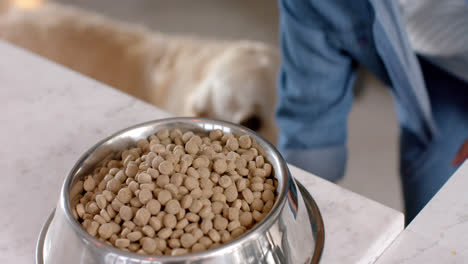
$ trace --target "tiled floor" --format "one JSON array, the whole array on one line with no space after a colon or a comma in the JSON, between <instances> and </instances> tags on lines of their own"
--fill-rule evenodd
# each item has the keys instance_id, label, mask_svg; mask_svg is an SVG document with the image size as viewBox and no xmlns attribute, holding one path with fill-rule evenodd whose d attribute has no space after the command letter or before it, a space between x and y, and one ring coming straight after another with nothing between
<instances>
[{"instance_id":1,"label":"tiled floor","mask_svg":"<svg viewBox=\"0 0 468 264\"><path fill-rule=\"evenodd\" d=\"M171 33L190 34L222 39L234 39L241 38L265 41L272 44L277 45L277 30L278 14L275 1L267 0L258 0L254 1L244 0L199 0L195 1L173 0L169 1L157 0L138 0L134 1L122 0L59 0L59 1L94 10L103 13L120 20L144 24L155 30ZM396 209L402 211L402 201L397 170L397 138L398 130L390 94L378 81L369 74L365 72L363 81L364 93L356 100L349 121L349 157L347 176L338 184Z\"/></svg>"}]
</instances>

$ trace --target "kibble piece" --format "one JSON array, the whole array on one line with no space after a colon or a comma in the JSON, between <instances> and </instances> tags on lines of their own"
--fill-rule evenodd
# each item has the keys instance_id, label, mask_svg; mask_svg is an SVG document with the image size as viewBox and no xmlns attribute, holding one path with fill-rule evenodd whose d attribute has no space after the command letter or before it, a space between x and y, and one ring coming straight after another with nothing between
<instances>
[{"instance_id":1,"label":"kibble piece","mask_svg":"<svg viewBox=\"0 0 468 264\"><path fill-rule=\"evenodd\" d=\"M232 202L236 200L238 196L238 192L236 186L233 184L226 188L224 192L224 196L226 197L226 201L228 202Z\"/></svg>"},{"instance_id":2,"label":"kibble piece","mask_svg":"<svg viewBox=\"0 0 468 264\"><path fill-rule=\"evenodd\" d=\"M192 223L188 225L184 228L185 233L186 232L190 232L194 230L196 228L198 228L198 224L196 223Z\"/></svg>"},{"instance_id":3,"label":"kibble piece","mask_svg":"<svg viewBox=\"0 0 468 264\"><path fill-rule=\"evenodd\" d=\"M166 204L170 199L171 201L172 195L169 191L165 190L161 190L158 194L158 200L162 205L166 205Z\"/></svg>"},{"instance_id":4,"label":"kibble piece","mask_svg":"<svg viewBox=\"0 0 468 264\"><path fill-rule=\"evenodd\" d=\"M206 250L206 248L203 244L199 243L196 243L192 246L191 251L192 252L199 252L205 250Z\"/></svg>"},{"instance_id":5,"label":"kibble piece","mask_svg":"<svg viewBox=\"0 0 468 264\"><path fill-rule=\"evenodd\" d=\"M191 231L192 235L194 236L197 241L204 235L201 229L199 228L195 228L195 229Z\"/></svg>"},{"instance_id":6,"label":"kibble piece","mask_svg":"<svg viewBox=\"0 0 468 264\"><path fill-rule=\"evenodd\" d=\"M196 143L195 141L191 140L189 140L185 145L185 151L190 154L195 154L199 151L199 147Z\"/></svg>"},{"instance_id":7,"label":"kibble piece","mask_svg":"<svg viewBox=\"0 0 468 264\"><path fill-rule=\"evenodd\" d=\"M217 215L213 221L213 225L215 229L219 231L224 230L226 229L228 224L228 220L225 218L219 215L218 216Z\"/></svg>"},{"instance_id":8,"label":"kibble piece","mask_svg":"<svg viewBox=\"0 0 468 264\"><path fill-rule=\"evenodd\" d=\"M197 188L193 189L190 193L190 195L195 199L200 199L202 197L203 193L203 192L200 188Z\"/></svg>"},{"instance_id":9,"label":"kibble piece","mask_svg":"<svg viewBox=\"0 0 468 264\"><path fill-rule=\"evenodd\" d=\"M149 221L149 224L155 231L159 231L162 227L162 223L161 219L160 219L156 217L151 217Z\"/></svg>"},{"instance_id":10,"label":"kibble piece","mask_svg":"<svg viewBox=\"0 0 468 264\"><path fill-rule=\"evenodd\" d=\"M180 245L180 240L176 238L171 238L167 243L169 247L174 248L180 248L181 244Z\"/></svg>"},{"instance_id":11,"label":"kibble piece","mask_svg":"<svg viewBox=\"0 0 468 264\"><path fill-rule=\"evenodd\" d=\"M178 229L184 229L189 223L189 221L188 220L184 218L185 219L181 219L176 225L175 228Z\"/></svg>"},{"instance_id":12,"label":"kibble piece","mask_svg":"<svg viewBox=\"0 0 468 264\"><path fill-rule=\"evenodd\" d=\"M202 223L201 221L200 227L203 233L206 234L211 230L212 230L213 226L213 224L211 220L209 219L203 219Z\"/></svg>"},{"instance_id":13,"label":"kibble piece","mask_svg":"<svg viewBox=\"0 0 468 264\"><path fill-rule=\"evenodd\" d=\"M198 200L194 200L189 208L189 211L193 213L197 213L202 209L203 205L203 204L200 200L196 199Z\"/></svg>"},{"instance_id":14,"label":"kibble piece","mask_svg":"<svg viewBox=\"0 0 468 264\"><path fill-rule=\"evenodd\" d=\"M176 217L172 214L166 214L163 218L163 223L166 228L170 228L172 229L176 226L177 222L177 221Z\"/></svg>"},{"instance_id":15,"label":"kibble piece","mask_svg":"<svg viewBox=\"0 0 468 264\"><path fill-rule=\"evenodd\" d=\"M208 218L212 212L211 204L209 205L204 205L200 211L199 211L198 215L202 218Z\"/></svg>"},{"instance_id":16,"label":"kibble piece","mask_svg":"<svg viewBox=\"0 0 468 264\"><path fill-rule=\"evenodd\" d=\"M202 155L200 156L194 160L192 166L196 169L204 167L207 168L209 166L210 162L209 158L206 156Z\"/></svg>"},{"instance_id":17,"label":"kibble piece","mask_svg":"<svg viewBox=\"0 0 468 264\"><path fill-rule=\"evenodd\" d=\"M93 191L96 185L96 183L94 179L92 178L94 177L89 176L84 182L83 187L85 191L89 192Z\"/></svg>"},{"instance_id":18,"label":"kibble piece","mask_svg":"<svg viewBox=\"0 0 468 264\"><path fill-rule=\"evenodd\" d=\"M141 190L138 195L139 201L143 204L147 204L151 199L152 201L153 196L152 192L149 190L148 190L144 189L146 190Z\"/></svg>"},{"instance_id":19,"label":"kibble piece","mask_svg":"<svg viewBox=\"0 0 468 264\"><path fill-rule=\"evenodd\" d=\"M133 197L130 201L130 205L135 208L139 208L142 207L143 204L140 201L137 197ZM137 193L138 196L139 192L139 190Z\"/></svg>"},{"instance_id":20,"label":"kibble piece","mask_svg":"<svg viewBox=\"0 0 468 264\"><path fill-rule=\"evenodd\" d=\"M234 208L238 209L239 210L242 206L242 200L238 199L237 199L232 203L231 207Z\"/></svg>"},{"instance_id":21,"label":"kibble piece","mask_svg":"<svg viewBox=\"0 0 468 264\"><path fill-rule=\"evenodd\" d=\"M187 209L190 207L193 201L193 200L192 196L188 195L185 195L183 199L181 204L182 206L182 208Z\"/></svg>"},{"instance_id":22,"label":"kibble piece","mask_svg":"<svg viewBox=\"0 0 468 264\"><path fill-rule=\"evenodd\" d=\"M115 246L122 249L125 248L127 248L130 244L130 240L125 238L118 238L115 242Z\"/></svg>"},{"instance_id":23,"label":"kibble piece","mask_svg":"<svg viewBox=\"0 0 468 264\"><path fill-rule=\"evenodd\" d=\"M170 237L173 238L179 239L184 233L184 230L178 229L176 230L174 230Z\"/></svg>"},{"instance_id":24,"label":"kibble piece","mask_svg":"<svg viewBox=\"0 0 468 264\"><path fill-rule=\"evenodd\" d=\"M157 236L162 239L166 239L170 237L172 233L172 229L167 227L166 227L162 229L158 232Z\"/></svg>"},{"instance_id":25,"label":"kibble piece","mask_svg":"<svg viewBox=\"0 0 468 264\"><path fill-rule=\"evenodd\" d=\"M222 176L219 180L219 182L218 182L221 187L225 188L229 187L232 183L232 181L230 177L226 175Z\"/></svg>"},{"instance_id":26,"label":"kibble piece","mask_svg":"<svg viewBox=\"0 0 468 264\"><path fill-rule=\"evenodd\" d=\"M185 248L190 248L196 241L195 237L191 234L189 233L185 233L187 234L183 234L180 239L181 245Z\"/></svg>"},{"instance_id":27,"label":"kibble piece","mask_svg":"<svg viewBox=\"0 0 468 264\"><path fill-rule=\"evenodd\" d=\"M209 136L210 139L214 141L217 140L222 139L220 138L224 135L223 134L222 130L218 129L217 129L210 131Z\"/></svg>"},{"instance_id":28,"label":"kibble piece","mask_svg":"<svg viewBox=\"0 0 468 264\"><path fill-rule=\"evenodd\" d=\"M125 221L122 225L123 227L128 228L133 231L136 227L136 226L133 222L129 221Z\"/></svg>"},{"instance_id":29,"label":"kibble piece","mask_svg":"<svg viewBox=\"0 0 468 264\"><path fill-rule=\"evenodd\" d=\"M240 215L239 220L240 224L245 227L249 227L251 226L253 221L252 214L249 212L244 212Z\"/></svg>"},{"instance_id":30,"label":"kibble piece","mask_svg":"<svg viewBox=\"0 0 468 264\"><path fill-rule=\"evenodd\" d=\"M120 180L114 178L107 182L106 187L107 190L113 192L113 193L117 193L120 189L121 184Z\"/></svg>"},{"instance_id":31,"label":"kibble piece","mask_svg":"<svg viewBox=\"0 0 468 264\"><path fill-rule=\"evenodd\" d=\"M107 202L111 202L114 198L114 197L113 193L107 190L104 190L102 193L102 194L105 198Z\"/></svg>"},{"instance_id":32,"label":"kibble piece","mask_svg":"<svg viewBox=\"0 0 468 264\"><path fill-rule=\"evenodd\" d=\"M245 232L245 228L243 227L239 227L235 229L231 232L231 236L233 240L234 239L240 236Z\"/></svg>"},{"instance_id":33,"label":"kibble piece","mask_svg":"<svg viewBox=\"0 0 468 264\"><path fill-rule=\"evenodd\" d=\"M130 233L127 235L127 237L131 242L134 242L140 240L143 236L141 232L139 231L135 231Z\"/></svg>"},{"instance_id":34,"label":"kibble piece","mask_svg":"<svg viewBox=\"0 0 468 264\"><path fill-rule=\"evenodd\" d=\"M173 172L174 168L172 162L166 160L166 161L161 162L158 167L159 172L162 174L167 175L171 175Z\"/></svg>"},{"instance_id":35,"label":"kibble piece","mask_svg":"<svg viewBox=\"0 0 468 264\"><path fill-rule=\"evenodd\" d=\"M133 252L135 252L140 249L140 244L138 243L130 243L129 247L128 245L128 250L129 250Z\"/></svg>"},{"instance_id":36,"label":"kibble piece","mask_svg":"<svg viewBox=\"0 0 468 264\"><path fill-rule=\"evenodd\" d=\"M124 188L120 189L117 195L117 199L123 203L125 204L130 202L130 200L132 197L132 193L130 189L128 188Z\"/></svg>"},{"instance_id":37,"label":"kibble piece","mask_svg":"<svg viewBox=\"0 0 468 264\"><path fill-rule=\"evenodd\" d=\"M132 232L133 231L129 229L131 228L125 227L124 227L120 233L120 237L125 237L123 238L128 237L126 236Z\"/></svg>"},{"instance_id":38,"label":"kibble piece","mask_svg":"<svg viewBox=\"0 0 468 264\"><path fill-rule=\"evenodd\" d=\"M253 195L254 199L261 199L262 195L262 192L253 192Z\"/></svg>"},{"instance_id":39,"label":"kibble piece","mask_svg":"<svg viewBox=\"0 0 468 264\"><path fill-rule=\"evenodd\" d=\"M165 189L171 192L172 197L177 197L178 195L178 191L179 193L178 187L176 185L172 184L169 183L164 186L164 190Z\"/></svg>"},{"instance_id":40,"label":"kibble piece","mask_svg":"<svg viewBox=\"0 0 468 264\"><path fill-rule=\"evenodd\" d=\"M147 237L151 237L151 238L155 236L155 230L149 225L147 225L142 228L142 233L146 235Z\"/></svg>"},{"instance_id":41,"label":"kibble piece","mask_svg":"<svg viewBox=\"0 0 468 264\"><path fill-rule=\"evenodd\" d=\"M125 170L125 173L127 176L132 178L135 177L138 171L138 165L134 162L129 162Z\"/></svg>"},{"instance_id":42,"label":"kibble piece","mask_svg":"<svg viewBox=\"0 0 468 264\"><path fill-rule=\"evenodd\" d=\"M199 187L199 183L197 178L190 176L186 178L185 177L184 185L187 189L191 191L192 190Z\"/></svg>"},{"instance_id":43,"label":"kibble piece","mask_svg":"<svg viewBox=\"0 0 468 264\"><path fill-rule=\"evenodd\" d=\"M265 215L267 213L272 209L273 205L273 202L274 201L270 200L265 203L263 208L262 211Z\"/></svg>"},{"instance_id":44,"label":"kibble piece","mask_svg":"<svg viewBox=\"0 0 468 264\"><path fill-rule=\"evenodd\" d=\"M85 209L87 213L88 211L88 213L93 215L99 212L100 211L98 206L97 203L93 201L94 202L90 202L86 205Z\"/></svg>"},{"instance_id":45,"label":"kibble piece","mask_svg":"<svg viewBox=\"0 0 468 264\"><path fill-rule=\"evenodd\" d=\"M223 174L227 169L227 163L225 159L218 159L214 162L213 166L213 170L214 169L216 173L221 174Z\"/></svg>"},{"instance_id":46,"label":"kibble piece","mask_svg":"<svg viewBox=\"0 0 468 264\"><path fill-rule=\"evenodd\" d=\"M254 200L251 205L251 209L254 210L261 211L263 209L264 205L263 201L264 200L256 198L258 199L254 199Z\"/></svg>"},{"instance_id":47,"label":"kibble piece","mask_svg":"<svg viewBox=\"0 0 468 264\"><path fill-rule=\"evenodd\" d=\"M91 221L89 225L86 229L89 234L93 236L96 236L99 228L100 226L100 224L99 223L95 221Z\"/></svg>"},{"instance_id":48,"label":"kibble piece","mask_svg":"<svg viewBox=\"0 0 468 264\"><path fill-rule=\"evenodd\" d=\"M272 171L272 167L271 164L267 163L265 164L264 164L263 168L265 169L265 173L266 177L269 177L270 176Z\"/></svg>"},{"instance_id":49,"label":"kibble piece","mask_svg":"<svg viewBox=\"0 0 468 264\"><path fill-rule=\"evenodd\" d=\"M211 200L214 202L219 202L224 203L226 202L226 198L224 194L222 193L214 193L212 196Z\"/></svg>"},{"instance_id":50,"label":"kibble piece","mask_svg":"<svg viewBox=\"0 0 468 264\"><path fill-rule=\"evenodd\" d=\"M263 214L256 210L255 209L252 213L252 215L253 219L257 222L260 222L263 218Z\"/></svg>"},{"instance_id":51,"label":"kibble piece","mask_svg":"<svg viewBox=\"0 0 468 264\"><path fill-rule=\"evenodd\" d=\"M152 199L146 203L146 207L151 214L151 215L155 215L160 212L161 206L161 205L158 200Z\"/></svg>"},{"instance_id":52,"label":"kibble piece","mask_svg":"<svg viewBox=\"0 0 468 264\"><path fill-rule=\"evenodd\" d=\"M208 233L209 238L214 242L219 242L221 239L220 235L217 230L211 229Z\"/></svg>"},{"instance_id":53,"label":"kibble piece","mask_svg":"<svg viewBox=\"0 0 468 264\"><path fill-rule=\"evenodd\" d=\"M100 214L100 215L106 222L110 222L112 220L110 216L107 212L106 209L101 209Z\"/></svg>"},{"instance_id":54,"label":"kibble piece","mask_svg":"<svg viewBox=\"0 0 468 264\"><path fill-rule=\"evenodd\" d=\"M231 221L238 220L239 218L239 214L240 212L238 208L230 207L228 210L228 219Z\"/></svg>"},{"instance_id":55,"label":"kibble piece","mask_svg":"<svg viewBox=\"0 0 468 264\"><path fill-rule=\"evenodd\" d=\"M230 231L230 232L241 226L240 222L237 220L236 220L229 222L229 223L227 227L228 231Z\"/></svg>"},{"instance_id":56,"label":"kibble piece","mask_svg":"<svg viewBox=\"0 0 468 264\"><path fill-rule=\"evenodd\" d=\"M156 135L160 140L163 140L169 137L169 131L168 129L164 129L159 131L156 133Z\"/></svg>"},{"instance_id":57,"label":"kibble piece","mask_svg":"<svg viewBox=\"0 0 468 264\"><path fill-rule=\"evenodd\" d=\"M156 180L156 184L160 187L162 188L166 185L170 183L170 179L168 175L160 175Z\"/></svg>"},{"instance_id":58,"label":"kibble piece","mask_svg":"<svg viewBox=\"0 0 468 264\"><path fill-rule=\"evenodd\" d=\"M138 226L145 226L148 222L151 216L151 213L145 208L140 208L136 213L134 219L133 219L135 224Z\"/></svg>"},{"instance_id":59,"label":"kibble piece","mask_svg":"<svg viewBox=\"0 0 468 264\"><path fill-rule=\"evenodd\" d=\"M132 180L132 182L131 180L128 184L128 189L130 189L130 190L133 194L137 194L136 193L140 188L139 182L138 184L137 182Z\"/></svg>"},{"instance_id":60,"label":"kibble piece","mask_svg":"<svg viewBox=\"0 0 468 264\"><path fill-rule=\"evenodd\" d=\"M110 238L113 233L113 229L112 224L108 223L104 223L106 224L103 224L99 227L98 232L100 237L106 239Z\"/></svg>"},{"instance_id":61,"label":"kibble piece","mask_svg":"<svg viewBox=\"0 0 468 264\"><path fill-rule=\"evenodd\" d=\"M220 231L220 234L222 243L226 243L232 240L231 236L229 232L225 230L221 230L223 231Z\"/></svg>"},{"instance_id":62,"label":"kibble piece","mask_svg":"<svg viewBox=\"0 0 468 264\"><path fill-rule=\"evenodd\" d=\"M207 248L213 244L213 241L209 238L210 237L205 236L201 237L198 241L199 243L203 245Z\"/></svg>"},{"instance_id":63,"label":"kibble piece","mask_svg":"<svg viewBox=\"0 0 468 264\"><path fill-rule=\"evenodd\" d=\"M177 214L181 208L179 201L173 199L173 200L168 201L165 207L165 212L167 212L169 214Z\"/></svg>"},{"instance_id":64,"label":"kibble piece","mask_svg":"<svg viewBox=\"0 0 468 264\"><path fill-rule=\"evenodd\" d=\"M151 175L145 172L143 172L137 175L138 177L137 179L140 184L152 183L152 179L153 179Z\"/></svg>"},{"instance_id":65,"label":"kibble piece","mask_svg":"<svg viewBox=\"0 0 468 264\"><path fill-rule=\"evenodd\" d=\"M85 213L86 212L83 204L80 203L76 205L76 211L78 215L78 216L82 218Z\"/></svg>"},{"instance_id":66,"label":"kibble piece","mask_svg":"<svg viewBox=\"0 0 468 264\"><path fill-rule=\"evenodd\" d=\"M154 252L156 250L157 246L155 241L154 240L154 239L147 237L145 237L140 240L142 247L142 248L146 253L150 254Z\"/></svg>"},{"instance_id":67,"label":"kibble piece","mask_svg":"<svg viewBox=\"0 0 468 264\"><path fill-rule=\"evenodd\" d=\"M102 216L98 215L94 215L93 220L97 222L102 225L103 224L108 223Z\"/></svg>"},{"instance_id":68,"label":"kibble piece","mask_svg":"<svg viewBox=\"0 0 468 264\"><path fill-rule=\"evenodd\" d=\"M225 205L221 202L213 202L212 205L212 212L215 214L220 214L224 206Z\"/></svg>"},{"instance_id":69,"label":"kibble piece","mask_svg":"<svg viewBox=\"0 0 468 264\"><path fill-rule=\"evenodd\" d=\"M242 195L245 201L249 204L251 204L252 203L254 199L253 194L251 190L247 188L242 191Z\"/></svg>"},{"instance_id":70,"label":"kibble piece","mask_svg":"<svg viewBox=\"0 0 468 264\"><path fill-rule=\"evenodd\" d=\"M175 173L170 179L170 183L171 183L178 187L182 185L183 181L183 175L180 173Z\"/></svg>"},{"instance_id":71,"label":"kibble piece","mask_svg":"<svg viewBox=\"0 0 468 264\"><path fill-rule=\"evenodd\" d=\"M274 195L273 191L269 190L265 190L264 192L263 190L262 196L262 200L265 202L269 201L271 201L269 200L274 201Z\"/></svg>"},{"instance_id":72,"label":"kibble piece","mask_svg":"<svg viewBox=\"0 0 468 264\"><path fill-rule=\"evenodd\" d=\"M239 137L239 146L244 149L250 149L252 145L252 141L250 137L251 136L245 135Z\"/></svg>"},{"instance_id":73,"label":"kibble piece","mask_svg":"<svg viewBox=\"0 0 468 264\"><path fill-rule=\"evenodd\" d=\"M262 177L262 178L266 177L266 172L265 170L260 168L256 168L255 170L254 168L253 176L258 177Z\"/></svg>"}]
</instances>

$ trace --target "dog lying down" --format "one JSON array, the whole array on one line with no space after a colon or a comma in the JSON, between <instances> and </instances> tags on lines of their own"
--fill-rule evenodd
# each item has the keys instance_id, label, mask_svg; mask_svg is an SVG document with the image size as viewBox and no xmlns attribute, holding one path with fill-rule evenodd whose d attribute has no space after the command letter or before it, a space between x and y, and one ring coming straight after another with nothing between
<instances>
[{"instance_id":1,"label":"dog lying down","mask_svg":"<svg viewBox=\"0 0 468 264\"><path fill-rule=\"evenodd\" d=\"M279 56L277 50L265 44L251 41L220 41L168 35L153 32L141 26L123 23L83 10L55 4L48 4L36 10L7 9L0 16L0 38L89 76L157 106L175 115L182 116L195 116L216 118L244 125L258 132L272 142L276 142L277 130L274 120L274 109L276 101L276 75L279 65Z\"/></svg>"}]
</instances>

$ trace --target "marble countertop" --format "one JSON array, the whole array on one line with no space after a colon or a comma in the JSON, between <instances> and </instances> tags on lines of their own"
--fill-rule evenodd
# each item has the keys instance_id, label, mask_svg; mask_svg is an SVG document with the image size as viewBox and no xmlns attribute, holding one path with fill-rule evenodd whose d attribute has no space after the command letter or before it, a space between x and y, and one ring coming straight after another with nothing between
<instances>
[{"instance_id":1,"label":"marble countertop","mask_svg":"<svg viewBox=\"0 0 468 264\"><path fill-rule=\"evenodd\" d=\"M3 128L0 134L0 168L2 168L2 183L0 187L0 207L3 211L0 221L2 228L0 239L0 263L34 263L36 240L43 224L55 206L59 195L59 190L66 175L79 156L98 141L116 131L137 123L169 116L168 114L152 106L95 81L0 41L0 117L0 122ZM403 214L385 206L356 194L294 167L290 166L292 175L305 185L316 201L324 219L325 227L325 246L321 263L373 263L398 235L402 231L404 223Z\"/></svg>"},{"instance_id":2,"label":"marble countertop","mask_svg":"<svg viewBox=\"0 0 468 264\"><path fill-rule=\"evenodd\" d=\"M392 244L378 260L377 264L385 264L396 263L405 264L416 263L437 264L442 263L446 264L451 263L468 263L468 162L465 162L427 205L399 236L396 241Z\"/></svg>"}]
</instances>

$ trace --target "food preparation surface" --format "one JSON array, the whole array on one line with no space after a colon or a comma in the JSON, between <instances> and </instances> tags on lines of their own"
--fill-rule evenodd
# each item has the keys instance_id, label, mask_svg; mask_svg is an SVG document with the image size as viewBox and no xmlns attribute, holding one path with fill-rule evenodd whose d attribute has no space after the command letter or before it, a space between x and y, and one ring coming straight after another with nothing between
<instances>
[{"instance_id":1,"label":"food preparation surface","mask_svg":"<svg viewBox=\"0 0 468 264\"><path fill-rule=\"evenodd\" d=\"M433 264L444 263L468 263L468 197L467 193L468 179L468 162L465 162L449 180L430 202L410 224L407 228L388 249L377 262L379 264L402 263L400 264L421 263Z\"/></svg>"},{"instance_id":2,"label":"food preparation surface","mask_svg":"<svg viewBox=\"0 0 468 264\"><path fill-rule=\"evenodd\" d=\"M0 133L0 166L3 170L3 181L0 187L0 205L4 212L0 220L3 230L0 239L0 263L34 263L36 241L42 226L57 203L61 184L69 171L80 155L101 139L125 127L150 120L168 117L169 115L159 109L72 71L0 41L0 117L0 121L3 129ZM403 229L403 215L399 212L349 191L290 165L292 175L306 187L317 203L323 217L325 228L325 244L321 263L372 263Z\"/></svg>"}]
</instances>

